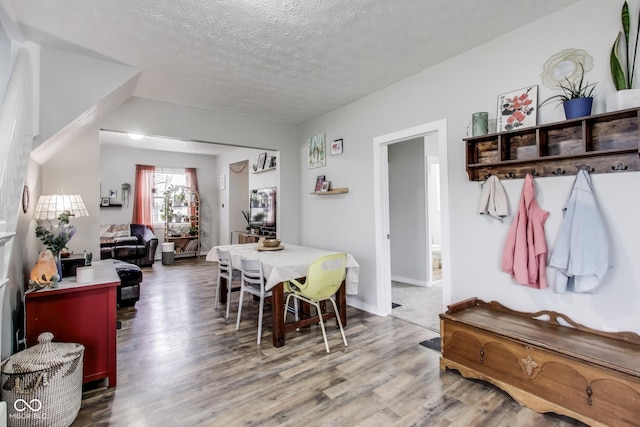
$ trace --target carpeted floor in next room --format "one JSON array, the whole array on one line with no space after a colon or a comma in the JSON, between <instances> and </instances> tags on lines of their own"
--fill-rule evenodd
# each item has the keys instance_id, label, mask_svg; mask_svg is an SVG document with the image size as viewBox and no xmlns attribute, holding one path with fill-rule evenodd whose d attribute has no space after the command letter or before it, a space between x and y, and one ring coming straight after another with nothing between
<instances>
[{"instance_id":1,"label":"carpeted floor in next room","mask_svg":"<svg viewBox=\"0 0 640 427\"><path fill-rule=\"evenodd\" d=\"M396 318L410 322L433 331L439 333L439 314L443 311L442 302L442 287L440 281L430 287L416 286L393 281L392 284L392 299L393 307L391 315Z\"/></svg>"}]
</instances>

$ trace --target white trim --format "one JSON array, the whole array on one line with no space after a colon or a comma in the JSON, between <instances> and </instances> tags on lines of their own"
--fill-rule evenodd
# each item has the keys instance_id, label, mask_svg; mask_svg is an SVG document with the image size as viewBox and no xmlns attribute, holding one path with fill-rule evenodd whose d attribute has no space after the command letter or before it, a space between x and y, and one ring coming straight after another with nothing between
<instances>
[{"instance_id":1,"label":"white trim","mask_svg":"<svg viewBox=\"0 0 640 427\"><path fill-rule=\"evenodd\" d=\"M442 240L443 286L443 308L451 303L451 270L448 266L450 257L450 229L449 212L447 146L447 119L436 121L373 138L374 147L373 152L374 218L375 227L376 277L377 306L374 312L378 314L387 315L391 313L391 283L390 267L389 220L388 159L388 145L394 143L419 137L436 132L438 136L440 165Z\"/></svg>"},{"instance_id":2,"label":"white trim","mask_svg":"<svg viewBox=\"0 0 640 427\"><path fill-rule=\"evenodd\" d=\"M424 287L429 287L431 286L430 282L426 281L417 280L414 278L410 278L398 276L393 275L395 276L391 276L391 280L395 282L417 286Z\"/></svg>"}]
</instances>

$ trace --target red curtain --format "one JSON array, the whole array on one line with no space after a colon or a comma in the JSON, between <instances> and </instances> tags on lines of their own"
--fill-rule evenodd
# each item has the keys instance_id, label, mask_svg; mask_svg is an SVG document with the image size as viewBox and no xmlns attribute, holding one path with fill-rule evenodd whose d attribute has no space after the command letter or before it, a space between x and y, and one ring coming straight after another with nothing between
<instances>
[{"instance_id":1,"label":"red curtain","mask_svg":"<svg viewBox=\"0 0 640 427\"><path fill-rule=\"evenodd\" d=\"M192 188L197 192L198 192L198 183L197 179L196 168L185 168L186 179L186 183L187 187L191 187Z\"/></svg>"},{"instance_id":2,"label":"red curtain","mask_svg":"<svg viewBox=\"0 0 640 427\"><path fill-rule=\"evenodd\" d=\"M149 227L153 230L153 197L154 177L155 167L153 166L141 165L136 165L136 171L135 192L133 208L132 223L145 225Z\"/></svg>"}]
</instances>

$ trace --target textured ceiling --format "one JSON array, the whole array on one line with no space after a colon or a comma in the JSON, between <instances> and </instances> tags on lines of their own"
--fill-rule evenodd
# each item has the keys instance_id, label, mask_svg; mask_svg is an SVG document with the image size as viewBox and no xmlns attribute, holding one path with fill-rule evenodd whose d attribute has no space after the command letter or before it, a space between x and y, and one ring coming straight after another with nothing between
<instances>
[{"instance_id":1,"label":"textured ceiling","mask_svg":"<svg viewBox=\"0 0 640 427\"><path fill-rule=\"evenodd\" d=\"M9 0L26 38L41 44L85 53L89 52L142 69L135 95L184 105L238 113L288 123L300 123L355 100L522 25L523 21L531 21L576 2L578 0L539 0L533 1L489 0L129 0Z\"/></svg>"}]
</instances>

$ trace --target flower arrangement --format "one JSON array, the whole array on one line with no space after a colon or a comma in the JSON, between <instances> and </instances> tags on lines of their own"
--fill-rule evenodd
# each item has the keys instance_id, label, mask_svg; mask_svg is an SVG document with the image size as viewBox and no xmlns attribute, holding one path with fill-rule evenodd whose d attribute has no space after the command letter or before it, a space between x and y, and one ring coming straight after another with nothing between
<instances>
[{"instance_id":1,"label":"flower arrangement","mask_svg":"<svg viewBox=\"0 0 640 427\"><path fill-rule=\"evenodd\" d=\"M37 221L36 231L36 235L51 252L55 256L65 249L67 244L76 231L76 227L69 223L69 219L72 215L68 210L58 216L58 226L55 227L49 223L48 226L44 226L41 221Z\"/></svg>"}]
</instances>

